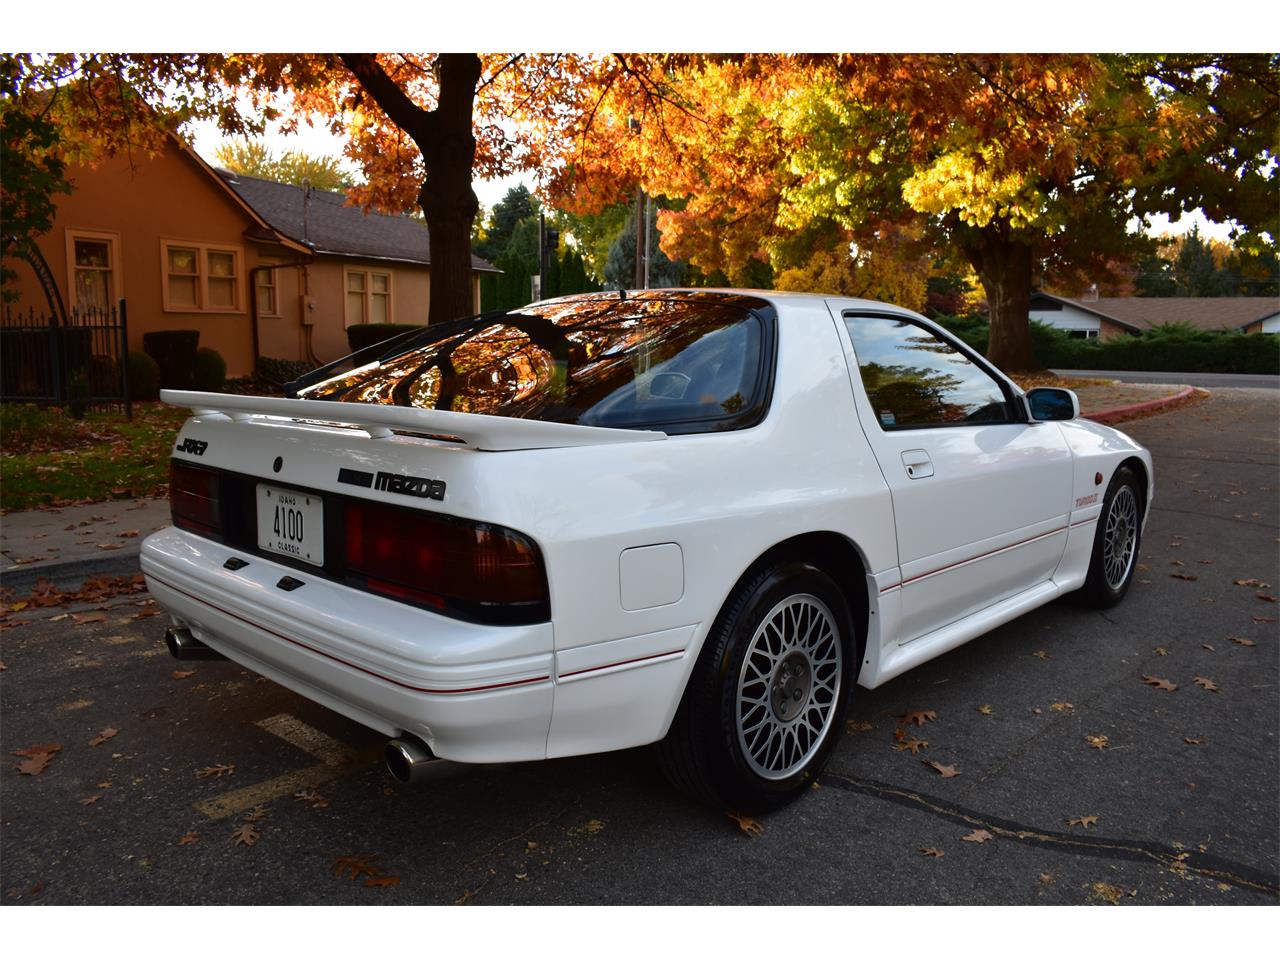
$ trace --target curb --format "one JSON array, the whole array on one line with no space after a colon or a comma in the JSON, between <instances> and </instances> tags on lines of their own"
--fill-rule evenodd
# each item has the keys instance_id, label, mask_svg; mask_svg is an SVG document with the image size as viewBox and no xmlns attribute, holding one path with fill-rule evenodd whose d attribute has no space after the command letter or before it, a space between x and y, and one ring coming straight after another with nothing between
<instances>
[{"instance_id":1,"label":"curb","mask_svg":"<svg viewBox=\"0 0 1280 960\"><path fill-rule=\"evenodd\" d=\"M16 595L28 592L42 579L50 581L61 587L68 584L80 585L86 578L97 576L122 576L140 573L139 550L107 557L94 557L58 562L15 566L3 572L2 579L4 588L14 590Z\"/></svg>"},{"instance_id":2,"label":"curb","mask_svg":"<svg viewBox=\"0 0 1280 960\"><path fill-rule=\"evenodd\" d=\"M1185 386L1176 394L1169 396L1094 413L1081 413L1082 418L1103 424L1118 422L1135 415L1151 413L1176 404L1196 393L1197 388L1192 386Z\"/></svg>"}]
</instances>

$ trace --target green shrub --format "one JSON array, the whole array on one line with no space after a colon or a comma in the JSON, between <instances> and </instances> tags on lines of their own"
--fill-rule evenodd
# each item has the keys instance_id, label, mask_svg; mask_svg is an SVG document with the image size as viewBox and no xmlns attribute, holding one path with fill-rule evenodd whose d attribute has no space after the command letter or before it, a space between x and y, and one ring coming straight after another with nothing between
<instances>
[{"instance_id":1,"label":"green shrub","mask_svg":"<svg viewBox=\"0 0 1280 960\"><path fill-rule=\"evenodd\" d=\"M69 376L67 386L67 413L74 420L83 420L86 412L89 395L89 382L86 373L82 370L77 370Z\"/></svg>"},{"instance_id":2,"label":"green shrub","mask_svg":"<svg viewBox=\"0 0 1280 960\"><path fill-rule=\"evenodd\" d=\"M159 367L155 360L146 353L131 350L127 356L129 399L137 401L149 401L158 399L159 385Z\"/></svg>"},{"instance_id":3,"label":"green shrub","mask_svg":"<svg viewBox=\"0 0 1280 960\"><path fill-rule=\"evenodd\" d=\"M258 378L273 386L279 386L297 379L315 368L315 364L302 360L289 360L277 358L261 357L258 362Z\"/></svg>"},{"instance_id":4,"label":"green shrub","mask_svg":"<svg viewBox=\"0 0 1280 960\"><path fill-rule=\"evenodd\" d=\"M143 350L155 360L159 368L159 383L163 389L190 389L193 383L195 363L199 340L199 330L167 330L147 333L143 336Z\"/></svg>"},{"instance_id":5,"label":"green shrub","mask_svg":"<svg viewBox=\"0 0 1280 960\"><path fill-rule=\"evenodd\" d=\"M421 329L421 325L384 323L357 324L347 328L347 337L350 348L353 353L395 336L412 330Z\"/></svg>"},{"instance_id":6,"label":"green shrub","mask_svg":"<svg viewBox=\"0 0 1280 960\"><path fill-rule=\"evenodd\" d=\"M1280 374L1280 336L1207 331L1185 324L1168 324L1137 335L1122 335L1105 340L1073 338L1067 332L1039 322L1031 322L1032 347L1040 363L1046 368L1115 371L1145 371ZM985 354L988 343L988 327L985 318L939 316L938 322L975 349Z\"/></svg>"},{"instance_id":7,"label":"green shrub","mask_svg":"<svg viewBox=\"0 0 1280 960\"><path fill-rule=\"evenodd\" d=\"M94 397L118 397L120 385L119 380L119 367L114 358L108 355L96 354L90 358L88 369L88 377L90 393Z\"/></svg>"},{"instance_id":8,"label":"green shrub","mask_svg":"<svg viewBox=\"0 0 1280 960\"><path fill-rule=\"evenodd\" d=\"M203 347L198 349L195 355L193 369L193 388L198 391L211 392L221 392L226 382L226 363L222 355L212 348Z\"/></svg>"}]
</instances>

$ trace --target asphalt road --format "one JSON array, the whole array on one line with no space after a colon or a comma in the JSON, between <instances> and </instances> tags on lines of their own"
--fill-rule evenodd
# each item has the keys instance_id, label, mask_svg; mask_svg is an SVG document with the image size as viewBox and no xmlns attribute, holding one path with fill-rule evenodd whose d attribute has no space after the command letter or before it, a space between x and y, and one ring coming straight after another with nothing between
<instances>
[{"instance_id":1,"label":"asphalt road","mask_svg":"<svg viewBox=\"0 0 1280 960\"><path fill-rule=\"evenodd\" d=\"M1140 576L1124 605L1103 614L1056 602L875 690L857 690L842 740L817 788L786 810L760 819L758 836L745 833L724 811L701 808L668 787L646 749L535 764L455 769L452 777L412 788L393 783L379 767L381 737L227 662L176 664L162 650L163 617L138 618L138 595L112 600L103 620L79 623L56 608L3 634L0 894L5 904L436 903L1248 904L1275 903L1280 889L1279 646L1275 604L1237 578L1277 585L1277 418L1280 394L1231 390L1201 404L1129 425L1155 455L1159 494L1142 549ZM927 709L937 718L910 732L930 745L917 756L892 749L897 716ZM63 745L40 774L19 774L14 751L54 741ZM257 838L252 846L234 842L248 815ZM960 775L943 779L926 760L957 766ZM1144 674L1177 683L1173 692L1143 684ZM197 777L200 770L234 764L234 772ZM90 742L108 727L119 732L95 747ZM985 843L962 839L978 829L992 835Z\"/></svg>"},{"instance_id":2,"label":"asphalt road","mask_svg":"<svg viewBox=\"0 0 1280 960\"><path fill-rule=\"evenodd\" d=\"M1056 374L1075 377L1115 379L1128 383L1181 384L1209 388L1257 388L1280 389L1280 377L1271 375L1257 375L1131 371L1053 370Z\"/></svg>"}]
</instances>

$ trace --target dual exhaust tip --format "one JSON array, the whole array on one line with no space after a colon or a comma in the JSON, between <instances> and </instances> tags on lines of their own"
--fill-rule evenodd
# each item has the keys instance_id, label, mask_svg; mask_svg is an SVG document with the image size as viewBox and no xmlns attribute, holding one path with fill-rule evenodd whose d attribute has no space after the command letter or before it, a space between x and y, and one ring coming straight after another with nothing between
<instances>
[{"instance_id":1,"label":"dual exhaust tip","mask_svg":"<svg viewBox=\"0 0 1280 960\"><path fill-rule=\"evenodd\" d=\"M436 757L425 743L410 737L393 739L386 745L385 762L388 770L395 779L402 783L415 783L428 779L439 770L452 765ZM166 630L165 643L170 653L176 660L222 660L226 657L194 636L187 628L174 626Z\"/></svg>"},{"instance_id":2,"label":"dual exhaust tip","mask_svg":"<svg viewBox=\"0 0 1280 960\"><path fill-rule=\"evenodd\" d=\"M195 660L222 660L227 658L222 654L198 639L185 627L170 627L165 633L165 643L170 653L175 659L184 661Z\"/></svg>"}]
</instances>

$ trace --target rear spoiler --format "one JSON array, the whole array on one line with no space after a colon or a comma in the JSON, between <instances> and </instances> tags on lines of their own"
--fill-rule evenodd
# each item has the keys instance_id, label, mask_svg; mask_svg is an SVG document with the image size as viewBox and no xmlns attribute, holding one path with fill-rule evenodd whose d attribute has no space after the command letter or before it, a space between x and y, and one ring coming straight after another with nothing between
<instances>
[{"instance_id":1,"label":"rear spoiler","mask_svg":"<svg viewBox=\"0 0 1280 960\"><path fill-rule=\"evenodd\" d=\"M458 442L478 451L506 451L664 440L668 435L662 431L609 428L391 405L236 395L163 389L160 400L171 405L188 408L197 416L221 415L233 420L273 418L343 425L361 429L374 438L386 438L398 432Z\"/></svg>"}]
</instances>

